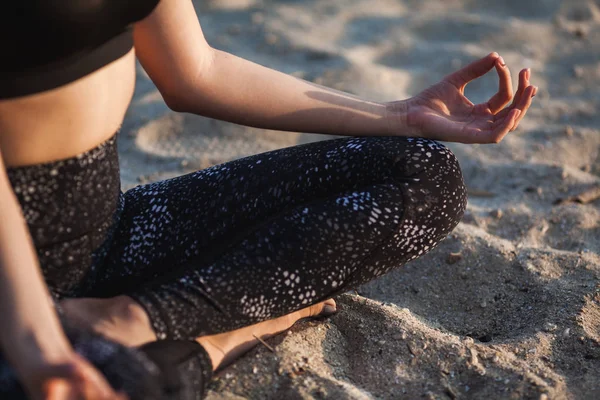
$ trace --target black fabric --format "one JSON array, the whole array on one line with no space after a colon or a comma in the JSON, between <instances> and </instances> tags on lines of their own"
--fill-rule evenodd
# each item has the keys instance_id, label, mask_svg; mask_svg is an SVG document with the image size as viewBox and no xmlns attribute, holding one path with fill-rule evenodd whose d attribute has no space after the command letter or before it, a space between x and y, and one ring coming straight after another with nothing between
<instances>
[{"instance_id":1,"label":"black fabric","mask_svg":"<svg viewBox=\"0 0 600 400\"><path fill-rule=\"evenodd\" d=\"M466 206L466 192L457 160L447 148L436 142L423 139L392 137L366 137L323 141L255 155L168 180L136 187L124 194L124 208L93 294L100 296L124 293L134 298L147 310L158 338L188 339L232 330L290 313L356 287L408 262L434 248L459 222Z\"/></svg>"},{"instance_id":2,"label":"black fabric","mask_svg":"<svg viewBox=\"0 0 600 400\"><path fill-rule=\"evenodd\" d=\"M170 400L193 400L203 398L208 384L212 376L213 367L209 356L205 349L196 341L163 340L146 344L138 349L161 370L161 383L164 398Z\"/></svg>"},{"instance_id":3,"label":"black fabric","mask_svg":"<svg viewBox=\"0 0 600 400\"><path fill-rule=\"evenodd\" d=\"M110 242L122 209L118 155L116 145L116 136L113 137L89 151L72 158L42 164L6 169L14 192L19 202L33 240L46 282L54 295L58 297L83 295L96 280L95 276L106 246Z\"/></svg>"},{"instance_id":4,"label":"black fabric","mask_svg":"<svg viewBox=\"0 0 600 400\"><path fill-rule=\"evenodd\" d=\"M115 138L77 157L55 163L11 169L8 174L32 234L49 287L57 297L110 297L123 294L132 297L146 310L158 339L186 339L229 331L299 310L361 285L430 251L458 224L465 210L467 198L459 164L449 149L434 141L418 138L390 137L359 137L322 141L250 156L175 178L140 186L121 194ZM200 358L192 358L185 368L210 372Z\"/></svg>"},{"instance_id":5,"label":"black fabric","mask_svg":"<svg viewBox=\"0 0 600 400\"><path fill-rule=\"evenodd\" d=\"M162 381L162 371L144 353L135 349L128 348L83 329L62 319L63 327L68 338L75 351L85 358L101 372L109 383L116 391L125 393L130 400L189 400L192 398L168 398L163 394ZM21 400L27 400L26 395L13 370L0 353L0 399Z\"/></svg>"},{"instance_id":6,"label":"black fabric","mask_svg":"<svg viewBox=\"0 0 600 400\"><path fill-rule=\"evenodd\" d=\"M0 99L22 96L52 89L74 81L104 66L126 54L133 46L131 24L142 19L152 11L160 0L103 0L91 1L69 0L14 0L0 2L0 47L2 51L2 62L0 62Z\"/></svg>"}]
</instances>

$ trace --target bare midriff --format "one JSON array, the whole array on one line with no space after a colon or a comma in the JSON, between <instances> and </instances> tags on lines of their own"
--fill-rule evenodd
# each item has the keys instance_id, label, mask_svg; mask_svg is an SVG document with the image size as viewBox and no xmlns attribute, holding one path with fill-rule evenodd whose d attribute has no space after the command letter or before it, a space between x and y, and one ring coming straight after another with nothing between
<instances>
[{"instance_id":1,"label":"bare midriff","mask_svg":"<svg viewBox=\"0 0 600 400\"><path fill-rule=\"evenodd\" d=\"M0 148L6 167L31 165L69 158L93 148L114 135L121 125L133 94L135 83L135 56L133 49L128 53L119 59L84 77L61 87L40 93L11 99L0 99Z\"/></svg>"}]
</instances>

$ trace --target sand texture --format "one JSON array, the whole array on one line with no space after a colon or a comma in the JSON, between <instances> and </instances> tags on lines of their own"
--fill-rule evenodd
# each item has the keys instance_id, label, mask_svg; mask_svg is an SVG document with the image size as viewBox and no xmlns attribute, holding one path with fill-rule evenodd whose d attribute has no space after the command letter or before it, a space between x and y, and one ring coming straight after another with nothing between
<instances>
[{"instance_id":1,"label":"sand texture","mask_svg":"<svg viewBox=\"0 0 600 400\"><path fill-rule=\"evenodd\" d=\"M530 66L540 91L525 121L499 145L450 145L460 160L471 196L464 221L440 246L425 257L338 299L340 313L326 321L300 323L287 333L269 341L275 353L261 345L216 377L209 400L258 399L600 399L600 200L596 200L600 178L600 0L279 0L216 0L195 2L205 34L213 46L289 73L376 100L400 99L413 95L469 61L496 50L504 57L515 76L519 69ZM124 188L166 178L251 154L329 137L251 129L169 110L140 66L135 97L119 138ZM466 88L475 102L486 100L496 90L497 78L492 74Z\"/></svg>"}]
</instances>

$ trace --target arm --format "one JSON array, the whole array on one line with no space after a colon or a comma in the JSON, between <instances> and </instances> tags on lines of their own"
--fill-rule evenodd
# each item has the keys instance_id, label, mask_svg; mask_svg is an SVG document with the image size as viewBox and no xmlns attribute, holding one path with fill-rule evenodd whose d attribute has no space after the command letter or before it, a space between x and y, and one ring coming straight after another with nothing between
<instances>
[{"instance_id":1,"label":"arm","mask_svg":"<svg viewBox=\"0 0 600 400\"><path fill-rule=\"evenodd\" d=\"M398 110L392 118L385 104L361 99L355 96L317 85L256 64L228 53L211 48L205 40L191 1L187 0L162 0L150 16L136 25L134 35L136 52L143 66L159 89L168 105L176 111L187 112L249 126L276 130L345 135L392 135L393 124L402 124L402 112Z\"/></svg>"},{"instance_id":2,"label":"arm","mask_svg":"<svg viewBox=\"0 0 600 400\"><path fill-rule=\"evenodd\" d=\"M136 24L134 38L137 56L172 110L192 113L245 125L269 129L354 136L373 135L390 135L417 136L441 140L469 143L497 143L510 131L515 129L525 114L537 89L529 84L530 70L521 70L518 92L509 108L503 108L514 97L509 69L497 53L493 53L449 75L441 81L410 99L384 103L373 102L304 81L267 68L210 47L204 37L192 4L190 0L162 0L150 16ZM495 68L499 76L500 89L488 102L475 105L464 96L465 85Z\"/></svg>"},{"instance_id":3,"label":"arm","mask_svg":"<svg viewBox=\"0 0 600 400\"><path fill-rule=\"evenodd\" d=\"M56 399L67 398L67 393L75 394L79 393L95 399L114 399L116 396L102 377L84 360L75 354L63 331L51 302L48 290L43 279L24 218L7 176L0 151L0 313L2 317L2 325L0 329L0 347L7 360L17 373L31 398L36 400L51 397Z\"/></svg>"},{"instance_id":4,"label":"arm","mask_svg":"<svg viewBox=\"0 0 600 400\"><path fill-rule=\"evenodd\" d=\"M48 290L43 280L28 230L19 205L11 187L0 154L0 312L3 316L3 325L0 331L0 344L9 361L18 368L19 364L26 361L22 356L26 353L50 361L61 361L70 350L70 346L62 331L56 314L51 304Z\"/></svg>"}]
</instances>

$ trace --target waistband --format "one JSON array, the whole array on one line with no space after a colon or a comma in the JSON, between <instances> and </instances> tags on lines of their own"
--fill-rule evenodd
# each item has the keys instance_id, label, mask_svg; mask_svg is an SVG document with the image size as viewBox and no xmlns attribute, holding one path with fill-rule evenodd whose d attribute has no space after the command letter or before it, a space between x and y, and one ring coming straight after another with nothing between
<instances>
[{"instance_id":1,"label":"waistband","mask_svg":"<svg viewBox=\"0 0 600 400\"><path fill-rule=\"evenodd\" d=\"M36 248L42 247L72 239L92 230L105 219L112 217L120 194L120 182L117 146L117 134L92 149L67 159L25 166L7 168L7 173L14 192L20 204Z\"/></svg>"}]
</instances>

